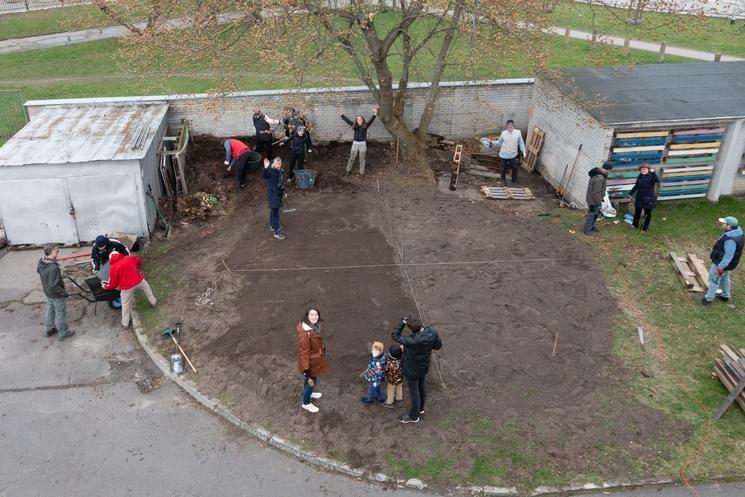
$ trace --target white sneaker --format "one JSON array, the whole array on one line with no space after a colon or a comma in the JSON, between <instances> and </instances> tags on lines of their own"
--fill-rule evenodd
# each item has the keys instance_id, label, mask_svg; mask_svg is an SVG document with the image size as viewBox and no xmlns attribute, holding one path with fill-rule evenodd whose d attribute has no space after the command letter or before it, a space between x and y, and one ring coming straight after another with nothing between
<instances>
[{"instance_id":1,"label":"white sneaker","mask_svg":"<svg viewBox=\"0 0 745 497\"><path fill-rule=\"evenodd\" d=\"M311 394L311 398L314 399L318 399L322 398L322 393L318 392L314 392Z\"/></svg>"},{"instance_id":2,"label":"white sneaker","mask_svg":"<svg viewBox=\"0 0 745 497\"><path fill-rule=\"evenodd\" d=\"M311 403L307 403L309 404L302 404L302 408L312 413L317 413L319 410L319 408L313 404Z\"/></svg>"}]
</instances>

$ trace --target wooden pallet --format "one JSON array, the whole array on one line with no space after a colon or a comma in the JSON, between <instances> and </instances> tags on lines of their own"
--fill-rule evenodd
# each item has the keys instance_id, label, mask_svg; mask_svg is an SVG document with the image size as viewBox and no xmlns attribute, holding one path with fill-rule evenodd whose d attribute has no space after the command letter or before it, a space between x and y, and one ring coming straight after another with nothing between
<instances>
[{"instance_id":1,"label":"wooden pallet","mask_svg":"<svg viewBox=\"0 0 745 497\"><path fill-rule=\"evenodd\" d=\"M669 252L672 262L678 276L686 289L690 292L703 293L708 289L708 271L705 266L703 261L694 254L687 254L687 257L679 256L672 252Z\"/></svg>"},{"instance_id":2,"label":"wooden pallet","mask_svg":"<svg viewBox=\"0 0 745 497\"><path fill-rule=\"evenodd\" d=\"M715 420L719 418L733 402L737 402L744 411L745 409L745 393L743 392L745 376L745 349L741 349L737 350L723 343L720 347L721 359L716 359L714 368L713 375L720 380L725 387L730 393L726 400L720 405L715 414Z\"/></svg>"},{"instance_id":3,"label":"wooden pallet","mask_svg":"<svg viewBox=\"0 0 745 497\"><path fill-rule=\"evenodd\" d=\"M481 189L482 193L488 198L502 200L533 200L535 198L529 188L503 187L496 187L482 186Z\"/></svg>"},{"instance_id":4,"label":"wooden pallet","mask_svg":"<svg viewBox=\"0 0 745 497\"><path fill-rule=\"evenodd\" d=\"M459 174L463 148L463 144L457 144L455 150L453 158L453 162L451 166L451 179L449 189L452 191L456 190L456 187Z\"/></svg>"},{"instance_id":5,"label":"wooden pallet","mask_svg":"<svg viewBox=\"0 0 745 497\"><path fill-rule=\"evenodd\" d=\"M527 171L532 173L536 167L538 155L544 142L545 132L535 125L528 139L527 147L525 158L522 162L522 167Z\"/></svg>"}]
</instances>

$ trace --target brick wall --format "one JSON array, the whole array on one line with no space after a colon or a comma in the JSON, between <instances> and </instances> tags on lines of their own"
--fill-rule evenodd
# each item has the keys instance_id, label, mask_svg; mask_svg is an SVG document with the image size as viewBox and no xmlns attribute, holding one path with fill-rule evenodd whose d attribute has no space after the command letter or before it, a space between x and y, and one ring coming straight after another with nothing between
<instances>
[{"instance_id":1,"label":"brick wall","mask_svg":"<svg viewBox=\"0 0 745 497\"><path fill-rule=\"evenodd\" d=\"M319 141L352 140L351 130L338 116L343 112L351 118L360 113L368 119L376 103L365 86L345 88L304 90L300 92L282 90L242 92L225 96L193 95L128 97L30 101L26 103L31 119L43 107L53 105L78 105L157 102L167 102L170 106L168 115L169 125L179 128L182 118L191 121L194 133L220 136L253 135L251 116L253 108L261 108L269 117L278 118L287 104L304 109L314 130L314 138ZM431 128L431 132L454 138L464 138L501 128L507 119L514 119L517 128L526 129L533 91L533 79L515 79L471 83L455 82L443 84ZM426 86L420 84L410 89L411 98L406 109L406 120L410 127L416 127L425 102ZM391 137L379 122L370 127L368 135L369 139L386 140Z\"/></svg>"},{"instance_id":2,"label":"brick wall","mask_svg":"<svg viewBox=\"0 0 745 497\"><path fill-rule=\"evenodd\" d=\"M544 144L540 153L538 169L544 178L555 187L559 186L565 171L564 185L566 185L567 199L582 207L586 206L585 195L589 178L587 174L591 168L600 166L607 159L613 136L613 129L604 127L593 117L568 98L561 95L557 88L544 80L537 79L535 84L532 110L529 127L538 126L545 132ZM582 149L570 179L570 172L580 144Z\"/></svg>"}]
</instances>

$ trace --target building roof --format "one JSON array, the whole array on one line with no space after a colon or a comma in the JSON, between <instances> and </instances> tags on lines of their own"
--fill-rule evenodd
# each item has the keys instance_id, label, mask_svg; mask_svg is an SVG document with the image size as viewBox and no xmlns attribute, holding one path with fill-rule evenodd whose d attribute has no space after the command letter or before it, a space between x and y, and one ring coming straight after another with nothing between
<instances>
[{"instance_id":1,"label":"building roof","mask_svg":"<svg viewBox=\"0 0 745 497\"><path fill-rule=\"evenodd\" d=\"M50 164L83 163L99 161L139 160L144 157L168 110L168 104L150 104L146 105L80 105L47 107L41 111L15 135L0 148L0 166L18 166L34 164Z\"/></svg>"},{"instance_id":2,"label":"building roof","mask_svg":"<svg viewBox=\"0 0 745 497\"><path fill-rule=\"evenodd\" d=\"M745 117L745 61L681 64L658 64L603 68L587 68L563 70L544 76L599 121L610 126L651 122L703 120L731 120Z\"/></svg>"}]
</instances>

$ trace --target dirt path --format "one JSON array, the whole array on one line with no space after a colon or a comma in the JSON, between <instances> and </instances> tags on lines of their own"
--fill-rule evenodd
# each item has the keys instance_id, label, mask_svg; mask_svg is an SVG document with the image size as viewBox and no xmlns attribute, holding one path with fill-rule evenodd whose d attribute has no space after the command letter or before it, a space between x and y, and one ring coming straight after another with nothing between
<instances>
[{"instance_id":1,"label":"dirt path","mask_svg":"<svg viewBox=\"0 0 745 497\"><path fill-rule=\"evenodd\" d=\"M530 203L475 201L465 178L458 193L442 191L430 181L405 177L384 164L391 159L387 146L371 149L370 172L363 178L339 178L346 146L327 149L314 162L322 191L289 193L294 212L281 215L288 239L280 243L268 233L263 186L252 176L253 190L238 200L233 214L206 225L193 226L177 237L176 247L150 266L179 259L178 287L163 306L166 320L182 319L188 325L187 345L201 364L197 380L204 391L230 404L235 412L317 452L345 460L352 465L387 471L401 463L426 465L434 459L446 461L454 474L465 480L484 459L498 468L490 481L528 480L540 465L558 474L595 468L600 460L618 476L658 456L645 450L646 441L662 437L674 441L686 436L686 430L633 400L624 381L627 374L612 351L612 323L617 310L586 245L536 215L553 205L539 179L527 181L542 198ZM390 331L401 316L416 313L418 303L425 320L439 330L445 345L437 359L446 388L434 368L429 375L427 412L419 425L401 425L395 421L404 408L391 410L359 403L365 386L357 376L365 368L368 343L376 339L391 344ZM321 412L314 416L300 409L301 378L296 368L295 326L308 304L321 308L331 371L321 379ZM219 278L213 305L195 306L195 299ZM207 172L220 166L217 159L196 166ZM403 254L411 284L398 264ZM605 447L623 447L609 454Z\"/></svg>"}]
</instances>

